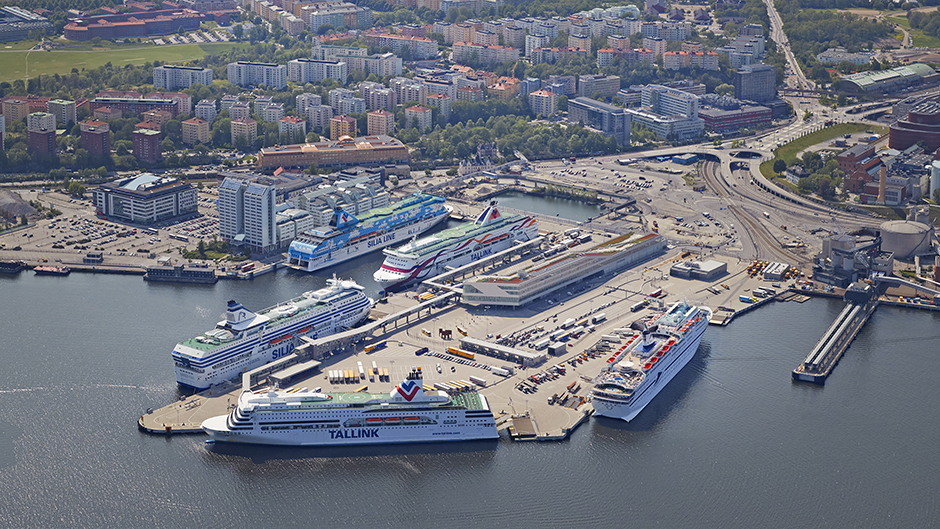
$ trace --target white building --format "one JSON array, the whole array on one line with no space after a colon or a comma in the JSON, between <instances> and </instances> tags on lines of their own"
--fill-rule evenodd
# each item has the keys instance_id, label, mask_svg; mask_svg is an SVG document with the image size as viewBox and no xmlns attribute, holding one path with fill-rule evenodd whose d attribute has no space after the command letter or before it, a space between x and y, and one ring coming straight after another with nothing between
<instances>
[{"instance_id":1,"label":"white building","mask_svg":"<svg viewBox=\"0 0 940 529\"><path fill-rule=\"evenodd\" d=\"M148 173L143 173L138 176L104 184L92 191L93 198L97 211L108 218L137 223L150 224L197 212L197 190L191 185L172 177L161 177Z\"/></svg>"},{"instance_id":2,"label":"white building","mask_svg":"<svg viewBox=\"0 0 940 529\"><path fill-rule=\"evenodd\" d=\"M310 129L318 127L324 130L329 126L329 123L334 114L332 107L327 105L320 105L316 106L311 106L307 108L306 116Z\"/></svg>"},{"instance_id":3,"label":"white building","mask_svg":"<svg viewBox=\"0 0 940 529\"><path fill-rule=\"evenodd\" d=\"M297 113L301 115L306 115L308 108L321 105L321 97L317 94L307 93L303 93L296 96L295 100Z\"/></svg>"},{"instance_id":4,"label":"white building","mask_svg":"<svg viewBox=\"0 0 940 529\"><path fill-rule=\"evenodd\" d=\"M166 90L175 90L189 87L194 84L198 83L208 86L212 84L213 80L213 73L211 69L171 65L153 67L153 83L155 88Z\"/></svg>"},{"instance_id":5,"label":"white building","mask_svg":"<svg viewBox=\"0 0 940 529\"><path fill-rule=\"evenodd\" d=\"M271 122L276 122L285 116L285 112L283 103L273 103L266 106L259 114L264 121Z\"/></svg>"},{"instance_id":6,"label":"white building","mask_svg":"<svg viewBox=\"0 0 940 529\"><path fill-rule=\"evenodd\" d=\"M218 188L219 198L217 204L219 216L220 236L224 241L238 245L245 245L255 252L264 253L276 249L279 243L276 232L275 186L231 178L226 178Z\"/></svg>"},{"instance_id":7,"label":"white building","mask_svg":"<svg viewBox=\"0 0 940 529\"><path fill-rule=\"evenodd\" d=\"M289 61L287 65L289 81L300 83L315 83L330 78L345 84L348 72L347 62L319 60L301 58Z\"/></svg>"},{"instance_id":8,"label":"white building","mask_svg":"<svg viewBox=\"0 0 940 529\"><path fill-rule=\"evenodd\" d=\"M198 102L194 110L195 116L210 122L217 116L216 99L203 99Z\"/></svg>"},{"instance_id":9,"label":"white building","mask_svg":"<svg viewBox=\"0 0 940 529\"><path fill-rule=\"evenodd\" d=\"M553 92L545 90L538 90L528 94L529 103L533 113L546 117L553 115L557 107L557 95Z\"/></svg>"},{"instance_id":10,"label":"white building","mask_svg":"<svg viewBox=\"0 0 940 529\"><path fill-rule=\"evenodd\" d=\"M56 117L52 114L45 112L34 112L27 115L27 130L56 130Z\"/></svg>"},{"instance_id":11,"label":"white building","mask_svg":"<svg viewBox=\"0 0 940 529\"><path fill-rule=\"evenodd\" d=\"M255 86L265 86L277 89L284 89L287 85L287 66L268 63L260 63L241 61L229 63L227 67L227 76L229 81L233 84L246 87Z\"/></svg>"}]
</instances>

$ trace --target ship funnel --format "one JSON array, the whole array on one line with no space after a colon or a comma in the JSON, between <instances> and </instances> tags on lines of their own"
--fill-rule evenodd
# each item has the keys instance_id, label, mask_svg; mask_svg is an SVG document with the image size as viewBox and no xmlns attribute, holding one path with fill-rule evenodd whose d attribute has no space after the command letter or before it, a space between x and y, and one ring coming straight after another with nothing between
<instances>
[{"instance_id":1,"label":"ship funnel","mask_svg":"<svg viewBox=\"0 0 940 529\"><path fill-rule=\"evenodd\" d=\"M230 324L236 324L251 319L255 317L255 313L245 308L239 303L233 300L230 300L227 305L226 318L226 322Z\"/></svg>"},{"instance_id":2,"label":"ship funnel","mask_svg":"<svg viewBox=\"0 0 940 529\"><path fill-rule=\"evenodd\" d=\"M420 369L413 369L406 378L407 379L395 387L390 394L390 399L397 401L403 400L409 402L414 402L427 400L422 385L422 377Z\"/></svg>"}]
</instances>

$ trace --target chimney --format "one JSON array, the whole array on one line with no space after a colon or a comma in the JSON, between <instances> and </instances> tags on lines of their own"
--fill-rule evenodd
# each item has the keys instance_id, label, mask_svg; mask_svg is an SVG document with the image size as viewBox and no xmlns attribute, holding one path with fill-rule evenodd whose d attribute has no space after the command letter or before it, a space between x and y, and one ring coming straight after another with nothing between
<instances>
[{"instance_id":1,"label":"chimney","mask_svg":"<svg viewBox=\"0 0 940 529\"><path fill-rule=\"evenodd\" d=\"M879 192L877 202L879 204L885 204L886 188L886 166L883 162L880 171Z\"/></svg>"}]
</instances>

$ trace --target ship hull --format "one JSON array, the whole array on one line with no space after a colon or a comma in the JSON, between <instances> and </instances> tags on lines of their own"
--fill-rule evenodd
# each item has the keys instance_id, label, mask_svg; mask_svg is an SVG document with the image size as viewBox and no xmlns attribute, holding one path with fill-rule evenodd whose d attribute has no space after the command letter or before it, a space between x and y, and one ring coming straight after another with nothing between
<instances>
[{"instance_id":1,"label":"ship hull","mask_svg":"<svg viewBox=\"0 0 940 529\"><path fill-rule=\"evenodd\" d=\"M301 343L301 337L315 338L328 336L343 329L353 327L362 321L369 314L372 304L368 297L363 296L362 300L331 315L324 321L316 325L312 324L325 316L322 311L278 329L266 331L264 338L256 338L247 340L214 353L211 364L199 366L187 365L181 361L182 356L179 345L173 354L178 385L198 390L202 390L288 355ZM277 337L291 335L289 339L271 344ZM308 333L299 331L310 326Z\"/></svg>"},{"instance_id":2,"label":"ship hull","mask_svg":"<svg viewBox=\"0 0 940 529\"><path fill-rule=\"evenodd\" d=\"M429 255L417 260L412 268L403 273L393 273L384 269L386 264L374 274L373 279L385 290L395 290L403 288L416 281L420 281L441 274L448 268L456 268L510 248L516 240L530 240L538 236L538 228L512 230L516 226L522 226L529 218L524 218L485 234L478 234L477 239L489 235L498 237L506 233L510 236L488 248L478 251L474 251L458 257L453 257L454 253L458 252L466 245L467 239L456 240L453 244L433 255Z\"/></svg>"},{"instance_id":3,"label":"ship hull","mask_svg":"<svg viewBox=\"0 0 940 529\"><path fill-rule=\"evenodd\" d=\"M425 424L352 428L344 427L328 428L302 427L303 421L284 429L262 431L260 425L253 425L249 428L228 428L226 416L214 417L203 422L202 427L213 440L232 443L290 446L319 447L329 447L465 441L498 439L498 433L491 415L485 426L455 424L451 425L443 424L446 420L461 421L464 411L415 410L409 413L435 413L441 416L440 424L430 425ZM340 421L361 416L358 411L344 412L340 412Z\"/></svg>"},{"instance_id":4,"label":"ship hull","mask_svg":"<svg viewBox=\"0 0 940 529\"><path fill-rule=\"evenodd\" d=\"M648 374L650 381L649 385L639 388L635 398L628 402L619 402L594 396L591 401L595 411L593 416L620 419L628 422L634 419L692 358L697 350L707 324L701 325L701 332L696 336L685 339L679 345L684 348L675 356L675 360L654 373Z\"/></svg>"},{"instance_id":5,"label":"ship hull","mask_svg":"<svg viewBox=\"0 0 940 529\"><path fill-rule=\"evenodd\" d=\"M289 260L288 266L296 270L307 272L315 272L379 250L425 232L447 219L450 209L444 209L442 214L425 219L413 224L403 226L374 239L365 240L361 242L335 249L327 255L320 256L308 261L292 256Z\"/></svg>"}]
</instances>

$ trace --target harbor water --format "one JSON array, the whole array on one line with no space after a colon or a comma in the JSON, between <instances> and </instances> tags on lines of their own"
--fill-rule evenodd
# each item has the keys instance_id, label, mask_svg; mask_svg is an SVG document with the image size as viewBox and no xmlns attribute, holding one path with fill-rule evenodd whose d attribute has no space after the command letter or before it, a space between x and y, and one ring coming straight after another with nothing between
<instances>
[{"instance_id":1,"label":"harbor water","mask_svg":"<svg viewBox=\"0 0 940 529\"><path fill-rule=\"evenodd\" d=\"M804 303L773 303L737 319L727 328L708 328L696 356L632 423L593 419L562 443L465 443L343 449L308 449L205 445L203 436L154 437L137 431L136 420L147 408L165 405L179 397L169 352L176 343L215 325L230 298L259 309L324 284L325 277L281 271L249 281L221 281L215 286L148 284L139 277L72 273L71 277L0 276L3 366L0 374L0 527L275 527L280 526L413 527L416 520L429 527L717 527L920 527L936 525L940 426L937 422L940 314L886 307L879 308L823 387L791 382L790 373L842 308L841 302L817 299ZM593 375L598 365L588 363L584 374Z\"/></svg>"},{"instance_id":2,"label":"harbor water","mask_svg":"<svg viewBox=\"0 0 940 529\"><path fill-rule=\"evenodd\" d=\"M598 216L602 211L599 206L590 205L579 201L555 197L536 197L519 192L512 191L499 195L496 199L499 205L511 208L528 211L548 216L558 216L562 218L577 221L583 221L589 218Z\"/></svg>"}]
</instances>

